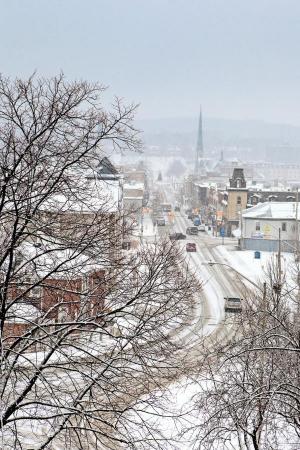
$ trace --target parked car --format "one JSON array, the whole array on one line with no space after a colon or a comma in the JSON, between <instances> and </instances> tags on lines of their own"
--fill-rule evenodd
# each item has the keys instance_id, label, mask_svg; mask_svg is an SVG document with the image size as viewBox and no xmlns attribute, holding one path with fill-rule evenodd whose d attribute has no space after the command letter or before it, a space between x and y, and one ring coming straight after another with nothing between
<instances>
[{"instance_id":1,"label":"parked car","mask_svg":"<svg viewBox=\"0 0 300 450\"><path fill-rule=\"evenodd\" d=\"M188 217L187 215L188 219L193 220L193 214L192 213L188 213Z\"/></svg>"},{"instance_id":2,"label":"parked car","mask_svg":"<svg viewBox=\"0 0 300 450\"><path fill-rule=\"evenodd\" d=\"M241 299L237 297L225 297L225 313L238 313L242 312Z\"/></svg>"},{"instance_id":3,"label":"parked car","mask_svg":"<svg viewBox=\"0 0 300 450\"><path fill-rule=\"evenodd\" d=\"M175 232L175 233L169 235L170 240L179 240L186 239L186 235L182 234L184 233L179 232Z\"/></svg>"},{"instance_id":4,"label":"parked car","mask_svg":"<svg viewBox=\"0 0 300 450\"><path fill-rule=\"evenodd\" d=\"M164 226L166 225L165 220L164 218L157 218L156 221L156 225L159 226Z\"/></svg>"},{"instance_id":5,"label":"parked car","mask_svg":"<svg viewBox=\"0 0 300 450\"><path fill-rule=\"evenodd\" d=\"M196 252L196 244L194 243L187 243L186 246L186 251L189 252Z\"/></svg>"},{"instance_id":6,"label":"parked car","mask_svg":"<svg viewBox=\"0 0 300 450\"><path fill-rule=\"evenodd\" d=\"M188 227L186 230L186 234L189 235L198 235L198 228L195 226L191 227Z\"/></svg>"},{"instance_id":7,"label":"parked car","mask_svg":"<svg viewBox=\"0 0 300 450\"><path fill-rule=\"evenodd\" d=\"M198 226L198 231L205 232L206 230L205 226L206 225L202 224Z\"/></svg>"}]
</instances>

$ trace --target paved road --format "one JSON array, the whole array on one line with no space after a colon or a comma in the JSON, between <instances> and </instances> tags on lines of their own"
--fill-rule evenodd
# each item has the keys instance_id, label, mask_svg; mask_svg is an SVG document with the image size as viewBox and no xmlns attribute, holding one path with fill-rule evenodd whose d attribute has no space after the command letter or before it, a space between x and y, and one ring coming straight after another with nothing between
<instances>
[{"instance_id":1,"label":"paved road","mask_svg":"<svg viewBox=\"0 0 300 450\"><path fill-rule=\"evenodd\" d=\"M224 329L224 297L228 296L237 297L242 297L245 292L245 287L241 280L237 278L236 273L227 267L216 265L211 267L202 263L210 261L225 263L216 248L223 242L221 238L212 237L205 232L199 232L197 236L187 236L186 240L179 241L175 242L185 251L185 246L187 242L195 242L197 250L195 253L191 252L186 252L188 264L198 278L203 284L203 289L199 296L199 307L197 311L198 315L195 319L193 331L187 330L187 344L190 337L191 339L194 332L194 339L197 343L200 336L205 336L211 340L218 334L228 334L228 329ZM174 221L172 228L172 232L181 232L186 234L186 228L192 226L192 223L183 212L175 212ZM169 184L162 187L165 201L175 204L175 195ZM226 238L225 243L232 246L236 244L236 240ZM167 227L160 227L165 230L158 230L161 234L165 234L169 231Z\"/></svg>"}]
</instances>

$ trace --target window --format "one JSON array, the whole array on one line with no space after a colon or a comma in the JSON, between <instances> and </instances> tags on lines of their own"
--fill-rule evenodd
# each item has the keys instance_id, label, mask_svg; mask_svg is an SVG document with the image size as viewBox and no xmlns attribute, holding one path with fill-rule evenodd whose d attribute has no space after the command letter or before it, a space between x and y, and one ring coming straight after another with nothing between
<instances>
[{"instance_id":1,"label":"window","mask_svg":"<svg viewBox=\"0 0 300 450\"><path fill-rule=\"evenodd\" d=\"M260 222L256 222L256 229L255 227L256 231L260 231Z\"/></svg>"},{"instance_id":2,"label":"window","mask_svg":"<svg viewBox=\"0 0 300 450\"><path fill-rule=\"evenodd\" d=\"M282 231L287 231L287 227L286 224L287 226L286 222L283 222L281 227Z\"/></svg>"},{"instance_id":3,"label":"window","mask_svg":"<svg viewBox=\"0 0 300 450\"><path fill-rule=\"evenodd\" d=\"M42 287L40 286L36 286L31 288L30 289L28 293L28 297L38 298L42 296Z\"/></svg>"},{"instance_id":4,"label":"window","mask_svg":"<svg viewBox=\"0 0 300 450\"><path fill-rule=\"evenodd\" d=\"M129 241L124 241L122 244L122 249L125 250L130 250L131 246L131 242Z\"/></svg>"},{"instance_id":5,"label":"window","mask_svg":"<svg viewBox=\"0 0 300 450\"><path fill-rule=\"evenodd\" d=\"M241 203L241 198L239 195L237 198L237 204L240 205Z\"/></svg>"}]
</instances>

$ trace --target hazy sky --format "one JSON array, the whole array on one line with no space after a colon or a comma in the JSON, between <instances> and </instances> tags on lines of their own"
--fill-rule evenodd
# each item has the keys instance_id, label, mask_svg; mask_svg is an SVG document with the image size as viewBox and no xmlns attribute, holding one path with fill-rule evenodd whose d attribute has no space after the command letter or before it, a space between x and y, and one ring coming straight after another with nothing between
<instances>
[{"instance_id":1,"label":"hazy sky","mask_svg":"<svg viewBox=\"0 0 300 450\"><path fill-rule=\"evenodd\" d=\"M128 101L142 103L138 114L142 118L198 115L200 102L206 116L230 118L255 118L270 121L300 125L300 0L59 0L0 0L0 27L1 73L12 76L27 76L36 69L39 74L49 76L63 70L68 78L81 78L89 80L98 80L110 87L109 93L125 97Z\"/></svg>"}]
</instances>

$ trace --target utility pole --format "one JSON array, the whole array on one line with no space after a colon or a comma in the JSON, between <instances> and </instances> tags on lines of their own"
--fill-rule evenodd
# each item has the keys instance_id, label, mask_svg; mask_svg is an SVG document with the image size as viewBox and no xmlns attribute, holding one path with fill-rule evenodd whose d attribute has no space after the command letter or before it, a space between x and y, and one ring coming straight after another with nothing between
<instances>
[{"instance_id":1,"label":"utility pole","mask_svg":"<svg viewBox=\"0 0 300 450\"><path fill-rule=\"evenodd\" d=\"M242 209L240 212L240 233L241 231L240 240L240 249L243 249L243 222Z\"/></svg>"},{"instance_id":2,"label":"utility pole","mask_svg":"<svg viewBox=\"0 0 300 450\"><path fill-rule=\"evenodd\" d=\"M281 270L281 228L279 228L278 231L278 245L277 264L277 279L274 285L273 286L274 291L276 295L276 310L278 311L282 285Z\"/></svg>"},{"instance_id":3,"label":"utility pole","mask_svg":"<svg viewBox=\"0 0 300 450\"><path fill-rule=\"evenodd\" d=\"M297 262L299 262L299 232L298 215L298 211L299 193L298 188L297 186L296 197L296 215L295 219L296 221L295 225L296 233L296 254Z\"/></svg>"},{"instance_id":4,"label":"utility pole","mask_svg":"<svg viewBox=\"0 0 300 450\"><path fill-rule=\"evenodd\" d=\"M300 276L299 265L300 261L299 246L299 232L298 213L299 193L299 189L297 186L296 197L296 215L295 220L296 220L295 224L296 236L296 256L295 260L296 260L297 280L298 291L297 294L297 316L298 316L297 320L299 320L300 308Z\"/></svg>"},{"instance_id":5,"label":"utility pole","mask_svg":"<svg viewBox=\"0 0 300 450\"><path fill-rule=\"evenodd\" d=\"M281 228L279 228L278 231L278 236L279 240L278 245L278 281L280 288L281 286Z\"/></svg>"}]
</instances>

